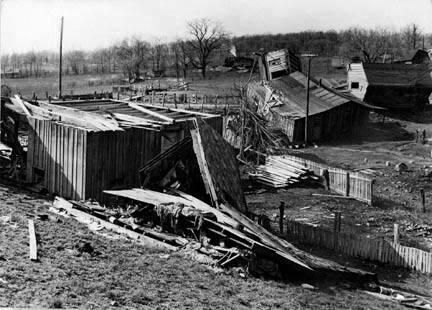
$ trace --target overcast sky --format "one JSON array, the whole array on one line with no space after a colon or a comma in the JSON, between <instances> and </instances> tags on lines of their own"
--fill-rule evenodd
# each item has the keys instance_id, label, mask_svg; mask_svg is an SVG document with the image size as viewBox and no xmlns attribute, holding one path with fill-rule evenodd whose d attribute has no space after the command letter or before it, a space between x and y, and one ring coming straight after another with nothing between
<instances>
[{"instance_id":1,"label":"overcast sky","mask_svg":"<svg viewBox=\"0 0 432 310\"><path fill-rule=\"evenodd\" d=\"M88 50L109 45L126 37L136 36L151 41L160 38L164 40L184 37L186 30L186 21L196 18L207 17L220 21L229 32L235 35L266 33L283 33L307 30L325 30L334 29L338 30L352 26L361 26L365 27L386 26L396 29L413 22L417 23L424 32L432 33L432 0L267 0L91 0L1 0L1 45L2 53L21 52L32 50L58 50L60 16L65 16L64 33L64 50L79 49Z\"/></svg>"}]
</instances>

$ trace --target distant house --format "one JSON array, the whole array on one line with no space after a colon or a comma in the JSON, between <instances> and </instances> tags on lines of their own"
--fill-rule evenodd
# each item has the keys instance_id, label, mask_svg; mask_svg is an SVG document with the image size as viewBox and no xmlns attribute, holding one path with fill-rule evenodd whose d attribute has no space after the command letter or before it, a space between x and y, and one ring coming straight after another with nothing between
<instances>
[{"instance_id":1,"label":"distant house","mask_svg":"<svg viewBox=\"0 0 432 310\"><path fill-rule=\"evenodd\" d=\"M230 56L225 59L224 64L225 67L232 67L236 69L251 69L254 64L254 59L250 57L241 56L233 57L235 56Z\"/></svg>"},{"instance_id":2,"label":"distant house","mask_svg":"<svg viewBox=\"0 0 432 310\"><path fill-rule=\"evenodd\" d=\"M392 64L370 63L351 63L348 69L348 88L353 95L365 102L377 106L392 109L416 109L424 107L429 101L428 99L432 92L432 80L430 70L427 64Z\"/></svg>"},{"instance_id":3,"label":"distant house","mask_svg":"<svg viewBox=\"0 0 432 310\"><path fill-rule=\"evenodd\" d=\"M284 132L291 142L304 142L307 94L306 89L307 78L302 72L295 72L288 75L267 81L250 83L248 90L248 95L257 105L258 113L268 120L271 126ZM369 111L371 107L349 94L342 93L323 85L317 79L311 79L310 86L310 94L308 120L308 142L330 140L360 130L368 118Z\"/></svg>"},{"instance_id":4,"label":"distant house","mask_svg":"<svg viewBox=\"0 0 432 310\"><path fill-rule=\"evenodd\" d=\"M406 54L405 60L401 60L395 61L392 63L399 64L419 64L430 63L430 54L431 50L427 51L423 49L419 49L415 50L412 50Z\"/></svg>"},{"instance_id":5,"label":"distant house","mask_svg":"<svg viewBox=\"0 0 432 310\"><path fill-rule=\"evenodd\" d=\"M21 76L21 71L18 69L13 69L11 68L7 70L6 71L1 73L1 78L11 79L14 78L20 78Z\"/></svg>"},{"instance_id":6,"label":"distant house","mask_svg":"<svg viewBox=\"0 0 432 310\"><path fill-rule=\"evenodd\" d=\"M293 72L298 71L302 71L300 59L292 52L288 50L283 49L281 50L273 51L263 54L259 59L259 63L260 75L262 79L269 80L275 79L282 76L287 75Z\"/></svg>"}]
</instances>

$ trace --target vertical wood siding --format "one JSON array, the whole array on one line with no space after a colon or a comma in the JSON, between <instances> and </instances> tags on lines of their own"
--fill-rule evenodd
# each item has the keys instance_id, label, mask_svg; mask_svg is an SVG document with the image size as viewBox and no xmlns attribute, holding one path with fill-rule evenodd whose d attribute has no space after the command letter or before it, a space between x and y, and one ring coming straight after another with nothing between
<instances>
[{"instance_id":1,"label":"vertical wood siding","mask_svg":"<svg viewBox=\"0 0 432 310\"><path fill-rule=\"evenodd\" d=\"M29 182L34 181L35 175L34 168L44 171L44 179L43 184L50 193L54 193L67 198L79 200L85 198L85 164L87 131L59 124L51 121L35 119L29 120L29 145L27 159L27 179Z\"/></svg>"},{"instance_id":2,"label":"vertical wood siding","mask_svg":"<svg viewBox=\"0 0 432 310\"><path fill-rule=\"evenodd\" d=\"M161 151L161 133L158 131L143 129L131 128L124 131L90 132L87 137L86 174L85 178L88 185L86 188L86 199L90 198L102 201L103 198L102 191L107 189L122 188L127 188L139 186L139 180L138 169Z\"/></svg>"}]
</instances>

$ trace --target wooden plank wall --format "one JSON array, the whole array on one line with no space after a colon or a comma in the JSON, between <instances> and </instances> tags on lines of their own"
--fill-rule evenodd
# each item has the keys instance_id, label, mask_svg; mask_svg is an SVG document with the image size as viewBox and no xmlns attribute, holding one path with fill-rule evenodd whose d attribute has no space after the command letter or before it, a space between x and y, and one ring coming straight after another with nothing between
<instances>
[{"instance_id":1,"label":"wooden plank wall","mask_svg":"<svg viewBox=\"0 0 432 310\"><path fill-rule=\"evenodd\" d=\"M368 87L368 83L366 75L364 71L363 65L360 63L353 63L349 65L347 77L348 88L354 96L355 96L361 100L363 100L365 96ZM351 83L354 82L358 82L359 84L359 88L355 89L351 89Z\"/></svg>"},{"instance_id":2,"label":"wooden plank wall","mask_svg":"<svg viewBox=\"0 0 432 310\"><path fill-rule=\"evenodd\" d=\"M86 161L86 149L87 131L45 120L35 119L33 118L29 120L29 132L28 139L29 143L27 159L27 181L31 182L35 179L34 168L44 171L44 185L50 193L56 194L66 198L79 200L84 199L86 183L85 177Z\"/></svg>"},{"instance_id":3,"label":"wooden plank wall","mask_svg":"<svg viewBox=\"0 0 432 310\"><path fill-rule=\"evenodd\" d=\"M310 225L292 220L288 220L286 234L288 240L293 240L299 243L313 245L332 250L345 255L354 257L358 257L391 265L419 271L428 274L432 274L432 253L426 252L416 248L405 246L391 242L388 242L382 239L372 239L348 233L334 233L327 229L319 227L314 227Z\"/></svg>"},{"instance_id":4,"label":"wooden plank wall","mask_svg":"<svg viewBox=\"0 0 432 310\"><path fill-rule=\"evenodd\" d=\"M373 199L373 186L374 180L367 175L357 172L352 172L345 170L318 163L298 157L290 155L284 155L284 157L301 164L313 171L316 175L320 176L325 168L329 171L330 187L331 190L346 196L352 197L360 201L362 201L372 205Z\"/></svg>"},{"instance_id":5,"label":"wooden plank wall","mask_svg":"<svg viewBox=\"0 0 432 310\"><path fill-rule=\"evenodd\" d=\"M364 125L368 119L369 111L360 105L354 102L348 102L321 113L309 116L308 130L309 134L309 141L315 142L322 141L327 141L337 139L359 131ZM288 119L280 121L282 125L289 122L294 122L295 129L291 132L286 131L282 128L289 137L292 142L304 142L304 135L305 119L303 118L292 120L287 117L280 117Z\"/></svg>"},{"instance_id":6,"label":"wooden plank wall","mask_svg":"<svg viewBox=\"0 0 432 310\"><path fill-rule=\"evenodd\" d=\"M161 151L161 135L160 131L135 128L131 128L124 131L115 131L95 132L89 133L87 141L86 174L86 181L88 185L86 189L86 199L92 198L102 202L104 197L102 194L103 190L134 187L139 186L139 168Z\"/></svg>"}]
</instances>

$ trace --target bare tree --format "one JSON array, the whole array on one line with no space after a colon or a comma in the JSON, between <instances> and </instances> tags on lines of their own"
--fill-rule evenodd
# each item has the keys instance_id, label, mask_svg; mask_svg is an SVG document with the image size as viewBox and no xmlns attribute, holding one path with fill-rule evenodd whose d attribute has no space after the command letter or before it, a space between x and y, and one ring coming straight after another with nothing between
<instances>
[{"instance_id":1,"label":"bare tree","mask_svg":"<svg viewBox=\"0 0 432 310\"><path fill-rule=\"evenodd\" d=\"M189 67L190 62L189 58L187 54L187 43L182 40L178 40L172 43L171 44L171 49L174 54L175 62L174 62L176 69L176 77L179 78L180 76L180 70L181 70L183 78L186 79L187 75L188 65Z\"/></svg>"},{"instance_id":2,"label":"bare tree","mask_svg":"<svg viewBox=\"0 0 432 310\"><path fill-rule=\"evenodd\" d=\"M81 71L85 71L84 67L85 63L85 55L83 51L78 50L74 50L69 52L65 54L65 59L73 74L78 75L80 74L80 66L84 69Z\"/></svg>"},{"instance_id":3,"label":"bare tree","mask_svg":"<svg viewBox=\"0 0 432 310\"><path fill-rule=\"evenodd\" d=\"M219 49L228 41L229 35L220 24L211 20L206 18L192 20L187 25L189 33L192 37L191 41L187 41L188 46L189 58L194 67L201 70L201 74L205 79L207 68L211 61L211 57L215 50Z\"/></svg>"},{"instance_id":4,"label":"bare tree","mask_svg":"<svg viewBox=\"0 0 432 310\"><path fill-rule=\"evenodd\" d=\"M168 55L168 46L159 39L158 38L152 46L150 51L152 63L152 69L155 76L161 76L165 70L165 67L166 59Z\"/></svg>"},{"instance_id":5,"label":"bare tree","mask_svg":"<svg viewBox=\"0 0 432 310\"><path fill-rule=\"evenodd\" d=\"M415 49L419 47L421 43L421 41L423 37L422 33L418 25L414 23L411 24L402 29L402 38L408 49Z\"/></svg>"},{"instance_id":6,"label":"bare tree","mask_svg":"<svg viewBox=\"0 0 432 310\"><path fill-rule=\"evenodd\" d=\"M341 35L343 43L339 46L339 52L343 55L351 57L356 54L364 59L365 62L376 62L383 57L394 58L400 53L400 37L398 33L383 28L371 29L364 29L355 27L342 32Z\"/></svg>"}]
</instances>

